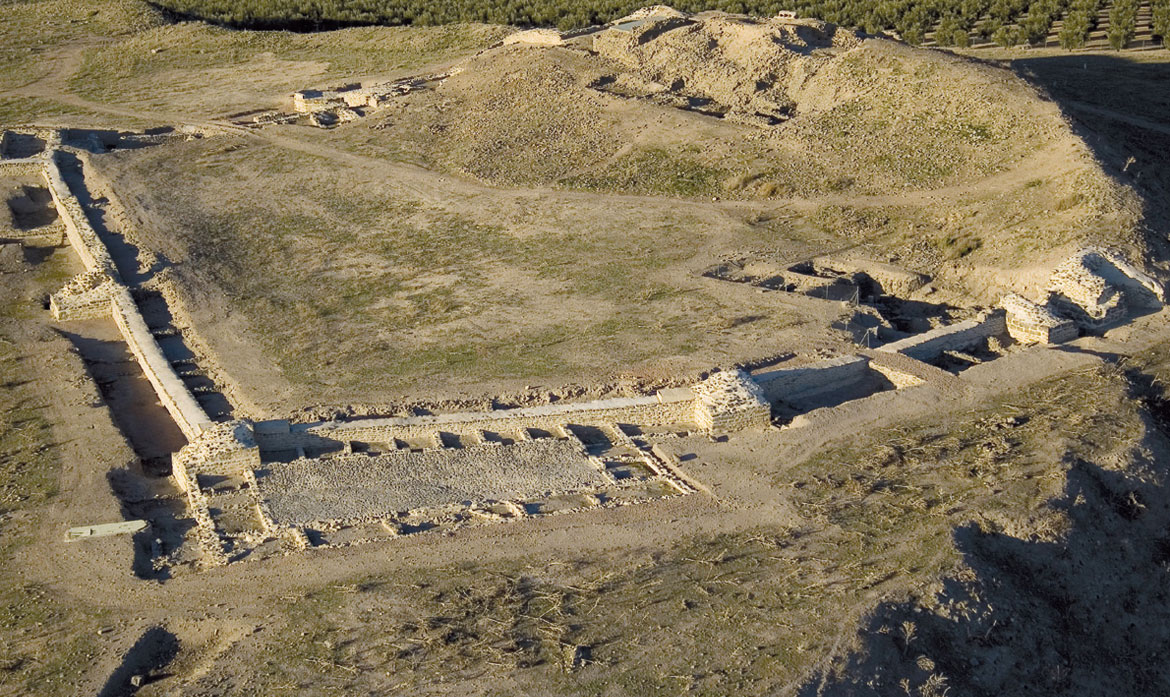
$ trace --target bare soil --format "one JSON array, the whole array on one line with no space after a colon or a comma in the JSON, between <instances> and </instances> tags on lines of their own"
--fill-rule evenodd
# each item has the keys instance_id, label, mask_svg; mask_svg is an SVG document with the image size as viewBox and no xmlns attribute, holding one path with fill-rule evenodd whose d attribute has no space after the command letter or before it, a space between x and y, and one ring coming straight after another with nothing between
<instances>
[{"instance_id":1,"label":"bare soil","mask_svg":"<svg viewBox=\"0 0 1170 697\"><path fill-rule=\"evenodd\" d=\"M887 390L807 414L803 428L672 439L669 448L701 492L622 508L592 510L199 569L182 496L146 465L135 433L167 437L147 419L121 425L110 409L119 399L146 403L106 381L127 362L89 363L44 311L44 297L80 269L67 249L31 246L0 286L0 695L548 694L1125 695L1166 692L1167 424L1170 325L1165 311L1063 346L1013 352L915 389ZM125 205L130 261L154 281L214 376L251 415L360 402L406 410L416 398L491 406L487 394L519 402L626 391L760 355L853 347L852 308L698 275L728 258L787 265L826 251L847 251L932 274L934 291L910 301L971 307L1003 288L1039 283L1052 259L1084 241L1127 244L1164 268L1166 123L1159 61L1096 55L1006 55L1003 60L1032 83L980 63L868 41L851 50L893 100L869 113L752 125L629 95L653 79L592 56L539 52L530 70L507 48L474 57L510 131L525 134L524 153L587 153L599 130L633 151L641 137L657 151L627 160L605 140L570 166L622 174L636 193L613 193L614 181L567 177L566 163L532 157L531 182L498 178L528 164L486 130L432 144L394 140L417 124L454 124L441 99L476 105L468 70L379 130L369 118L326 133L296 126L94 156ZM298 39L166 24L140 2L44 2L1 5L0 115L81 127L205 123L233 108L269 106L307 77L386 76L449 64L491 43L501 30L367 30ZM965 86L933 122L928 105L953 85L1000 88L1007 140L950 173L907 186L901 161L880 165L883 111L910 102L927 127L893 131L935 144L946 118L981 98ZM831 137L836 123L871 177L859 184L817 178L768 194L736 154ZM149 516L157 522L147 536L65 542L68 527ZM846 174L849 154L812 151L809 166ZM321 67L354 36L370 42L353 62ZM529 104L549 99L550 129L530 128ZM376 58L404 37L414 57ZM506 73L529 100L506 100ZM730 160L731 188L709 171ZM714 100L694 84L677 97ZM602 75L614 75L609 91L588 87ZM1013 119L1030 140L1011 143ZM107 85L94 81L121 55Z\"/></svg>"}]
</instances>

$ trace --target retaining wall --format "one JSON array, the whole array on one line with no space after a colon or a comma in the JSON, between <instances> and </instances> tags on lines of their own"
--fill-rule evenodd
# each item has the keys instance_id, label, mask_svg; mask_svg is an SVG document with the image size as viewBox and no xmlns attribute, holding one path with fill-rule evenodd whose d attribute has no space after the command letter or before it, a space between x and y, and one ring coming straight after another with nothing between
<instances>
[{"instance_id":1,"label":"retaining wall","mask_svg":"<svg viewBox=\"0 0 1170 697\"><path fill-rule=\"evenodd\" d=\"M927 361L935 359L945 351L967 349L992 336L1004 334L1007 330L1005 316L1002 309L986 313L975 319L941 327L882 346L877 350L882 352L899 353L921 361Z\"/></svg>"},{"instance_id":2,"label":"retaining wall","mask_svg":"<svg viewBox=\"0 0 1170 697\"><path fill-rule=\"evenodd\" d=\"M50 158L43 162L41 170L46 181L59 215L65 226L66 235L88 271L101 271L121 284L121 278L108 251L89 222L79 201L69 188L61 175L56 152Z\"/></svg>"},{"instance_id":3,"label":"retaining wall","mask_svg":"<svg viewBox=\"0 0 1170 697\"><path fill-rule=\"evenodd\" d=\"M72 247L82 260L87 270L61 292L50 298L57 319L68 319L73 316L91 316L95 310L90 294L99 298L109 292L104 307L110 313L145 375L154 388L160 402L172 416L186 437L191 441L213 423L166 358L142 316L127 287L123 284L108 250L89 222L81 205L61 175L57 152L52 151L49 156L39 160L41 172L45 178ZM87 282L94 290L80 293L64 292L88 277L100 275L110 279L102 284ZM113 285L107 292L105 284ZM67 301L78 300L71 306Z\"/></svg>"},{"instance_id":4,"label":"retaining wall","mask_svg":"<svg viewBox=\"0 0 1170 697\"><path fill-rule=\"evenodd\" d=\"M288 425L281 421L259 422L254 427L255 440L264 450L291 450L327 440L338 441L386 442L395 438L408 439L433 436L440 431L465 435L477 435L481 431L515 431L527 428L553 429L567 423L590 425L610 423L626 423L649 426L693 423L695 395L686 388L662 391L652 396L612 399L484 412L475 412Z\"/></svg>"},{"instance_id":5,"label":"retaining wall","mask_svg":"<svg viewBox=\"0 0 1170 697\"><path fill-rule=\"evenodd\" d=\"M189 440L193 439L213 423L173 368L158 345L141 315L136 304L125 287L120 287L111 300L114 319L133 354L137 359L144 373L155 389L160 401Z\"/></svg>"},{"instance_id":6,"label":"retaining wall","mask_svg":"<svg viewBox=\"0 0 1170 697\"><path fill-rule=\"evenodd\" d=\"M847 388L870 377L869 360L863 356L851 355L826 360L807 365L769 371L753 375L753 379L759 384L768 400L773 402L805 398L822 392Z\"/></svg>"}]
</instances>

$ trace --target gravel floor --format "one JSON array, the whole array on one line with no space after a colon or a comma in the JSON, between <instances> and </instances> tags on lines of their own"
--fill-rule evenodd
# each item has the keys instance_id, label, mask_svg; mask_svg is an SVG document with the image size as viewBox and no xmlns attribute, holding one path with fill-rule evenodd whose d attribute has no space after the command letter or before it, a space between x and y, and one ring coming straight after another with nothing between
<instances>
[{"instance_id":1,"label":"gravel floor","mask_svg":"<svg viewBox=\"0 0 1170 697\"><path fill-rule=\"evenodd\" d=\"M395 512L454 504L466 501L520 499L602 486L609 482L577 443L559 440L539 440L505 446L434 450L422 452L401 451L373 456L357 455L318 460L300 460L284 464L275 464L257 472L259 487L276 522L299 525L324 520L384 517Z\"/></svg>"}]
</instances>

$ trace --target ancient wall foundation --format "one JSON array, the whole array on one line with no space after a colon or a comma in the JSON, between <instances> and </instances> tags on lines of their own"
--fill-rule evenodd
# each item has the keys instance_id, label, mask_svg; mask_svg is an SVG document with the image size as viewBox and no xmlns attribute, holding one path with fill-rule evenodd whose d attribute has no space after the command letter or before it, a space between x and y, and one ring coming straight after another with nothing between
<instances>
[{"instance_id":1,"label":"ancient wall foundation","mask_svg":"<svg viewBox=\"0 0 1170 697\"><path fill-rule=\"evenodd\" d=\"M521 432L526 429L555 429L567 423L581 424L622 423L646 426L693 424L695 395L689 387L659 391L655 395L482 412L468 412L408 417L400 417L290 425L287 421L256 422L255 439L264 450L289 450L312 448L326 442L345 443L355 441L384 443L399 440L433 439L437 433L443 432L478 438L483 431Z\"/></svg>"},{"instance_id":2,"label":"ancient wall foundation","mask_svg":"<svg viewBox=\"0 0 1170 697\"><path fill-rule=\"evenodd\" d=\"M851 355L824 360L807 365L774 370L755 374L753 378L760 386L765 396L770 402L800 400L828 391L844 389L864 380L870 375L869 359L863 356Z\"/></svg>"},{"instance_id":3,"label":"ancient wall foundation","mask_svg":"<svg viewBox=\"0 0 1170 697\"><path fill-rule=\"evenodd\" d=\"M1078 336L1078 329L1072 321L1059 317L1048 308L1033 302L1017 294L1010 293L1001 300L1001 305L1006 312L1006 323L1008 334L1015 340L1022 343L1033 343L1054 344L1061 343L1074 339Z\"/></svg>"},{"instance_id":4,"label":"ancient wall foundation","mask_svg":"<svg viewBox=\"0 0 1170 697\"><path fill-rule=\"evenodd\" d=\"M995 310L984 314L977 318L941 327L881 346L877 351L899 353L921 361L930 361L936 359L945 351L960 351L971 348L989 337L1005 333L1007 329L1004 310Z\"/></svg>"}]
</instances>

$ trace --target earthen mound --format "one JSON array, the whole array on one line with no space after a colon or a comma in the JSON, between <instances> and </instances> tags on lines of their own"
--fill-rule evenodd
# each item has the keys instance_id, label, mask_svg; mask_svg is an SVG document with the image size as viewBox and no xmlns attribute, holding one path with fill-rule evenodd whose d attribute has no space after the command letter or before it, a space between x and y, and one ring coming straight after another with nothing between
<instances>
[{"instance_id":1,"label":"earthen mound","mask_svg":"<svg viewBox=\"0 0 1170 697\"><path fill-rule=\"evenodd\" d=\"M761 20L747 17L718 15L702 18L677 13L673 15L653 15L641 20L620 21L594 38L593 47L598 53L647 79L670 87L672 91L710 100L732 115L760 118L775 123L790 116L795 106L791 93L839 52L832 49L852 49L861 43L859 35L827 23L813 20Z\"/></svg>"}]
</instances>

